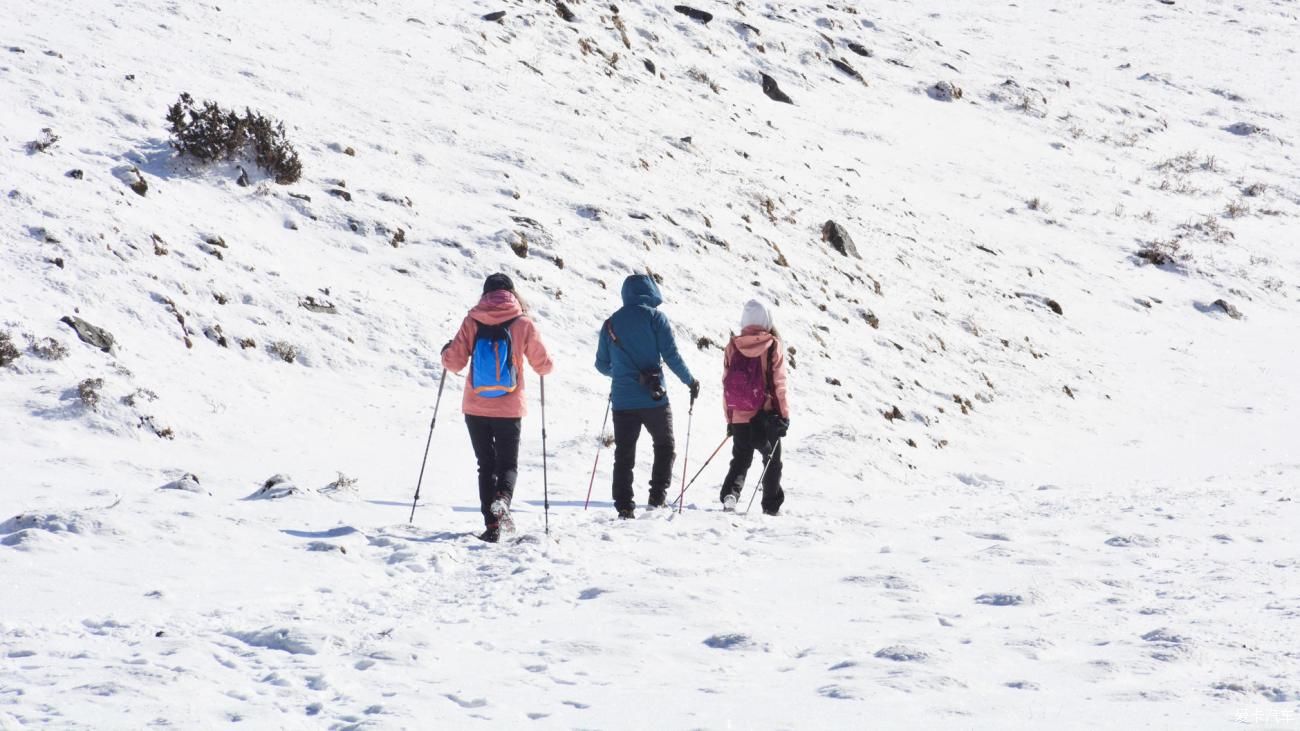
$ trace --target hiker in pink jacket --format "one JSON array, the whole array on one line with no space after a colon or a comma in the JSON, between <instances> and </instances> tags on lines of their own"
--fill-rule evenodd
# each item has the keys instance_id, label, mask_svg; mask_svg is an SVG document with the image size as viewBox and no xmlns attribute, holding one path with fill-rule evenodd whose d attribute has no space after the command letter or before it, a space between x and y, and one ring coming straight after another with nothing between
<instances>
[{"instance_id":1,"label":"hiker in pink jacket","mask_svg":"<svg viewBox=\"0 0 1300 731\"><path fill-rule=\"evenodd\" d=\"M759 301L751 300L745 305L741 321L741 334L732 337L724 353L724 400L729 434L733 439L733 453L729 471L722 485L720 496L724 511L734 511L756 449L762 455L764 464L762 508L766 515L776 516L785 498L781 485L782 463L780 442L788 430L790 416L786 385L787 377L783 348L769 312Z\"/></svg>"},{"instance_id":2,"label":"hiker in pink jacket","mask_svg":"<svg viewBox=\"0 0 1300 731\"><path fill-rule=\"evenodd\" d=\"M445 369L458 373L469 364L462 407L478 466L479 497L486 528L480 539L496 543L502 530L514 528L509 512L516 479L522 419L527 411L523 364L525 359L540 377L552 372L553 364L534 325L508 276L497 272L486 279L481 299L465 319L454 339L445 345L442 352L442 363Z\"/></svg>"}]
</instances>

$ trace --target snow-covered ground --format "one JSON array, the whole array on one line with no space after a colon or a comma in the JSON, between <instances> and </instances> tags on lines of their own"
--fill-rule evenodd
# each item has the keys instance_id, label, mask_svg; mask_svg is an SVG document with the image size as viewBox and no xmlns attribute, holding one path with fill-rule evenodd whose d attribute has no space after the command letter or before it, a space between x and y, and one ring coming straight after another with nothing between
<instances>
[{"instance_id":1,"label":"snow-covered ground","mask_svg":"<svg viewBox=\"0 0 1300 731\"><path fill-rule=\"evenodd\" d=\"M568 2L570 21L549 2L156 2L0 1L0 328L22 353L0 377L0 728L490 728L1300 728L1300 445L1300 253L1295 244L1300 201L1300 9L1295 2L902 3L695 3L715 16L706 25L657 2ZM784 515L723 516L715 502L722 456L690 491L685 512L614 521L604 453L590 511L583 508L608 386L592 368L596 332L628 272L659 274L687 361L706 386L693 420L689 462L698 466L722 438L719 350L751 295L770 300L794 356ZM523 540L491 547L470 536L480 525L469 444L458 414L460 377L450 375L415 524L406 522L439 378L437 355L491 271L514 275L559 365L548 385L551 536L543 535L541 425L534 380L516 499ZM236 166L199 167L170 151L163 115L181 92L282 118L305 163L300 183L236 185ZM114 334L111 353L81 343L61 318L75 315ZM851 233L862 259L842 256L821 239L829 219ZM684 389L673 383L680 454L688 425ZM1176 258L1156 267L1136 255L1153 244ZM775 79L793 105L764 96L761 73ZM292 364L270 351L276 342L297 350ZM69 352L45 360L49 337Z\"/></svg>"}]
</instances>

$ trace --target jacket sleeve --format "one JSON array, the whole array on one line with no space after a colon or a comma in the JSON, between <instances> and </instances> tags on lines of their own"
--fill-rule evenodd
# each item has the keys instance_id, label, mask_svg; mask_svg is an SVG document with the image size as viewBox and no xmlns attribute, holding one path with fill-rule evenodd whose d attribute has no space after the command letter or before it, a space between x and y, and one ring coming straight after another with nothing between
<instances>
[{"instance_id":1,"label":"jacket sleeve","mask_svg":"<svg viewBox=\"0 0 1300 731\"><path fill-rule=\"evenodd\" d=\"M719 389L725 416L728 424L730 424L732 413L726 402L726 396L725 379L735 351L735 346L734 339L731 339L724 350L722 380L722 385Z\"/></svg>"},{"instance_id":2,"label":"jacket sleeve","mask_svg":"<svg viewBox=\"0 0 1300 731\"><path fill-rule=\"evenodd\" d=\"M596 369L603 375L607 377L612 377L612 366L610 350L610 345L607 332L602 324L598 337L598 344L595 365Z\"/></svg>"},{"instance_id":3,"label":"jacket sleeve","mask_svg":"<svg viewBox=\"0 0 1300 731\"><path fill-rule=\"evenodd\" d=\"M660 355L671 370L684 384L689 385L695 380L679 353L672 328L666 315L656 310L653 319L653 326L657 345Z\"/></svg>"},{"instance_id":4,"label":"jacket sleeve","mask_svg":"<svg viewBox=\"0 0 1300 731\"><path fill-rule=\"evenodd\" d=\"M772 364L773 388L777 409L781 416L788 420L790 415L787 387L787 375L785 354L780 341L775 341L771 351Z\"/></svg>"},{"instance_id":5,"label":"jacket sleeve","mask_svg":"<svg viewBox=\"0 0 1300 731\"><path fill-rule=\"evenodd\" d=\"M524 328L523 346L522 350L533 370L540 376L547 376L553 371L554 365L542 340L540 334L531 319L525 318L519 322Z\"/></svg>"},{"instance_id":6,"label":"jacket sleeve","mask_svg":"<svg viewBox=\"0 0 1300 731\"><path fill-rule=\"evenodd\" d=\"M476 323L468 316L463 322L459 330L447 349L441 355L442 366L447 370L458 373L468 365L472 350L474 336L476 329Z\"/></svg>"}]
</instances>

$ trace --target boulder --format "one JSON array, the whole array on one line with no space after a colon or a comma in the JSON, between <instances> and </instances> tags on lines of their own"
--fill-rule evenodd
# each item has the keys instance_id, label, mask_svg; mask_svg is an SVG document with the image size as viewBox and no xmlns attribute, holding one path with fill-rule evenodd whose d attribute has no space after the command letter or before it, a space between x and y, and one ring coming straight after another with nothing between
<instances>
[{"instance_id":1,"label":"boulder","mask_svg":"<svg viewBox=\"0 0 1300 731\"><path fill-rule=\"evenodd\" d=\"M675 5L674 10L706 25L715 17L711 13L693 8L685 5Z\"/></svg>"},{"instance_id":2,"label":"boulder","mask_svg":"<svg viewBox=\"0 0 1300 731\"><path fill-rule=\"evenodd\" d=\"M793 104L792 99L780 89L778 84L775 79L765 73L760 73L763 92L772 100L783 103Z\"/></svg>"},{"instance_id":3,"label":"boulder","mask_svg":"<svg viewBox=\"0 0 1300 731\"><path fill-rule=\"evenodd\" d=\"M113 335L105 330L89 323L77 316L66 316L60 321L73 328L80 340L105 352L111 352L115 344L115 339Z\"/></svg>"},{"instance_id":4,"label":"boulder","mask_svg":"<svg viewBox=\"0 0 1300 731\"><path fill-rule=\"evenodd\" d=\"M927 94L933 99L945 102L950 102L961 99L963 95L961 88L948 81L939 81L927 90Z\"/></svg>"},{"instance_id":5,"label":"boulder","mask_svg":"<svg viewBox=\"0 0 1300 731\"><path fill-rule=\"evenodd\" d=\"M862 259L853 241L846 230L840 225L832 220L825 222L822 231L822 237L823 241L829 242L834 249L842 255Z\"/></svg>"}]
</instances>

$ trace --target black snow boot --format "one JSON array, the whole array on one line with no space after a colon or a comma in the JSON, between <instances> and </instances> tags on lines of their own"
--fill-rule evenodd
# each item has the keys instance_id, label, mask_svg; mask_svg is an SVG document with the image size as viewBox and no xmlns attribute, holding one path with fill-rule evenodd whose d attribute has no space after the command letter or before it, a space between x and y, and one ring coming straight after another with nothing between
<instances>
[{"instance_id":1,"label":"black snow boot","mask_svg":"<svg viewBox=\"0 0 1300 731\"><path fill-rule=\"evenodd\" d=\"M498 525L494 523L487 526L483 533L479 534L477 537L481 540L490 543L498 543L500 536L500 530Z\"/></svg>"},{"instance_id":2,"label":"black snow boot","mask_svg":"<svg viewBox=\"0 0 1300 731\"><path fill-rule=\"evenodd\" d=\"M619 519L626 520L635 518L635 512L634 508L620 508L617 512Z\"/></svg>"}]
</instances>

